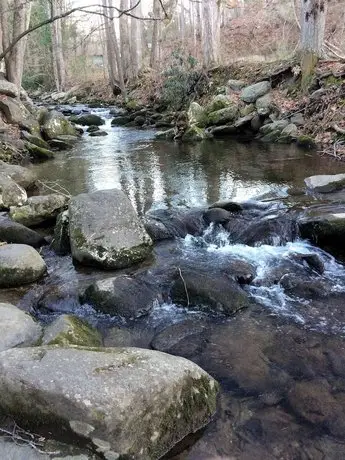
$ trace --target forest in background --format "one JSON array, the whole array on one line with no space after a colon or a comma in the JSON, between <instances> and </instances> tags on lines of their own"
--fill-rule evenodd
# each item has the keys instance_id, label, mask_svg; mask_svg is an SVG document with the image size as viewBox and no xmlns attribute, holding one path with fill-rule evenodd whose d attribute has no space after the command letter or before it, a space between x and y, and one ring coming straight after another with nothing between
<instances>
[{"instance_id":1,"label":"forest in background","mask_svg":"<svg viewBox=\"0 0 345 460\"><path fill-rule=\"evenodd\" d=\"M105 84L109 82L112 88L125 94L125 88L139 76L148 75L154 80L164 78L165 74L215 66L220 64L225 66L238 61L259 62L283 60L292 57L303 47L309 47L321 57L344 59L345 51L345 9L343 0L190 0L103 0L99 3L64 0L1 0L1 44L0 57L17 37L24 34L22 39L5 55L7 78L29 90L40 88L63 91L76 85L87 83ZM30 34L25 32L36 27Z\"/></svg>"}]
</instances>

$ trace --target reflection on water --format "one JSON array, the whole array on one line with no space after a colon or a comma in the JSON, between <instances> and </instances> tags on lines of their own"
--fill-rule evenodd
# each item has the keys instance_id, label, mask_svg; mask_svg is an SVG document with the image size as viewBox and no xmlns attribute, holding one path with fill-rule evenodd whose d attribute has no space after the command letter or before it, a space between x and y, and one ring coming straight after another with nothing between
<instances>
[{"instance_id":1,"label":"reflection on water","mask_svg":"<svg viewBox=\"0 0 345 460\"><path fill-rule=\"evenodd\" d=\"M46 180L56 180L73 194L103 189L122 188L130 198L138 213L142 214L151 208L173 206L197 206L223 199L233 199L241 201L249 198L261 196L283 196L289 187L303 187L303 180L307 175L334 173L341 171L341 165L329 159L319 157L291 146L252 144L242 144L229 140L204 142L199 144L180 144L153 140L154 133L150 131L111 127L108 120L104 128L110 135L103 137L89 137L86 133L83 138L72 150L56 154L55 160L36 166L39 176Z\"/></svg>"}]
</instances>

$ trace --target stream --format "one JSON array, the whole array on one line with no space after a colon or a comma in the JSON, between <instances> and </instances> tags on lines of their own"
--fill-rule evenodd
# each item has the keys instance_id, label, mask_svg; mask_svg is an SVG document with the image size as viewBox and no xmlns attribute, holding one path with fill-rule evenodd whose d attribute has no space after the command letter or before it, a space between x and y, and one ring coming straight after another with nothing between
<instances>
[{"instance_id":1,"label":"stream","mask_svg":"<svg viewBox=\"0 0 345 460\"><path fill-rule=\"evenodd\" d=\"M183 211L207 206L222 199L248 204L242 220L237 220L230 229L213 223L201 233L155 244L154 258L135 269L152 283L165 287L167 273L175 267L196 268L214 280L231 265L250 267L253 272L251 282L242 286L251 299L251 306L230 317L204 308L184 308L171 302L165 294L159 297L148 315L137 318L125 318L97 312L90 303L81 304L77 295L93 281L110 277L115 274L94 269L74 267L70 256L57 257L49 247L42 250L50 276L35 288L20 292L19 306L34 313L41 321L48 322L61 313L72 313L82 317L102 331L105 346L152 347L188 358L198 364L221 383L221 391L217 416L204 430L182 442L167 458L180 459L337 459L345 457L345 345L345 270L341 261L299 237L289 223L289 211L320 202L320 198L307 194L303 182L305 177L318 174L336 174L344 171L342 164L292 146L239 143L228 139L192 144L182 144L154 140L154 131L131 128L111 127L109 110L95 108L93 112L105 118L105 125L100 128L108 132L108 137L90 137L85 133L81 141L70 150L56 154L55 160L34 166L41 181L57 183L73 194L120 187L129 197L139 216L151 213L175 210ZM325 390L339 405L339 417L335 420L327 418L329 399L321 397ZM319 273L306 263L312 257L323 265ZM274 282L278 272L292 278L285 284ZM257 229L271 221L275 223L263 236ZM299 385L305 385L303 392L298 392Z\"/></svg>"}]
</instances>

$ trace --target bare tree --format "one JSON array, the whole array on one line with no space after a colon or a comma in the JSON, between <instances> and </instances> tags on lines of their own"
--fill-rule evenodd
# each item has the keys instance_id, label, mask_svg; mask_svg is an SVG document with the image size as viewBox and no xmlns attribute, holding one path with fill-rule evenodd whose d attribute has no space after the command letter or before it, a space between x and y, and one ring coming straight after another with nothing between
<instances>
[{"instance_id":1,"label":"bare tree","mask_svg":"<svg viewBox=\"0 0 345 460\"><path fill-rule=\"evenodd\" d=\"M150 66L151 68L155 68L157 64L159 52L159 43L160 29L160 25L158 21L155 21L153 25L151 44ZM160 7L159 0L153 0L153 16L156 17L158 16L160 9Z\"/></svg>"},{"instance_id":2,"label":"bare tree","mask_svg":"<svg viewBox=\"0 0 345 460\"><path fill-rule=\"evenodd\" d=\"M64 91L66 83L66 70L64 56L63 51L62 28L61 19L58 19L51 24L52 46L52 53L54 74L55 86L58 91ZM63 11L62 10L62 0L51 0L51 16L61 15Z\"/></svg>"},{"instance_id":3,"label":"bare tree","mask_svg":"<svg viewBox=\"0 0 345 460\"><path fill-rule=\"evenodd\" d=\"M130 75L131 65L130 50L129 27L128 15L122 15L119 19L120 39L120 46L122 65L125 81ZM120 4L120 8L122 11L126 11L130 8L128 0L121 0Z\"/></svg>"},{"instance_id":4,"label":"bare tree","mask_svg":"<svg viewBox=\"0 0 345 460\"><path fill-rule=\"evenodd\" d=\"M319 58L322 57L325 32L325 24L327 5L327 0L301 0L301 10L302 14L301 27L301 49L302 89L306 90L310 84L310 83L314 70Z\"/></svg>"},{"instance_id":5,"label":"bare tree","mask_svg":"<svg viewBox=\"0 0 345 460\"><path fill-rule=\"evenodd\" d=\"M220 12L221 4L220 0L202 0L202 39L203 59L203 63L206 68L218 62L218 58L220 35L220 26L221 16Z\"/></svg>"}]
</instances>

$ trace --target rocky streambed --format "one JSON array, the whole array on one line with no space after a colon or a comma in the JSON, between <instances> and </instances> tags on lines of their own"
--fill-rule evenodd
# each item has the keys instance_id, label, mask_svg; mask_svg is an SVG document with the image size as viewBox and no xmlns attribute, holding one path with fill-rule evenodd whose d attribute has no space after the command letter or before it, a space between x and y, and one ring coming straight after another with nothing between
<instances>
[{"instance_id":1,"label":"rocky streambed","mask_svg":"<svg viewBox=\"0 0 345 460\"><path fill-rule=\"evenodd\" d=\"M18 201L6 205L0 220L0 238L5 244L0 247L0 330L0 404L4 427L15 423L50 440L39 450L24 451L27 458L62 458L68 454L91 458L169 458L182 459L251 458L341 458L344 454L345 271L342 262L344 255L342 242L345 226L345 193L341 165L291 147L239 144L224 140L190 144L176 144L154 139L154 131L111 126L109 111L94 110L91 115L102 117L101 129L108 135L96 137L86 133L74 146L29 169L0 164L1 173L20 187L10 196ZM32 185L44 182L56 191L32 192ZM10 448L7 437L0 447L7 454ZM27 184L19 178L30 176Z\"/></svg>"}]
</instances>

